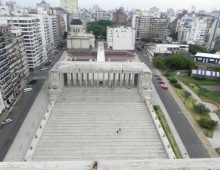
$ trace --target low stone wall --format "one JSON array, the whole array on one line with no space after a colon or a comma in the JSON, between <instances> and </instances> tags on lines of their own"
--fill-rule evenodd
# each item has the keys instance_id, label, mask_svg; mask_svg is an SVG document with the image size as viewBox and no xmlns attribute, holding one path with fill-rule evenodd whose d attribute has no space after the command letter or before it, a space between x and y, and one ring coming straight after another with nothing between
<instances>
[{"instance_id":1,"label":"low stone wall","mask_svg":"<svg viewBox=\"0 0 220 170\"><path fill-rule=\"evenodd\" d=\"M38 128L33 139L29 148L25 156L24 161L28 161L29 162L31 161L34 154L36 150L38 144L41 138L46 126L51 114L53 109L56 102L55 101L51 101L48 106L47 109L47 110L44 115Z\"/></svg>"},{"instance_id":2,"label":"low stone wall","mask_svg":"<svg viewBox=\"0 0 220 170\"><path fill-rule=\"evenodd\" d=\"M145 100L146 105L148 110L151 115L152 119L157 130L160 138L165 150L167 155L169 159L176 159L176 157L174 153L170 143L166 136L166 135L163 129L162 125L161 125L156 113L155 112L153 106L151 102L147 100Z\"/></svg>"}]
</instances>

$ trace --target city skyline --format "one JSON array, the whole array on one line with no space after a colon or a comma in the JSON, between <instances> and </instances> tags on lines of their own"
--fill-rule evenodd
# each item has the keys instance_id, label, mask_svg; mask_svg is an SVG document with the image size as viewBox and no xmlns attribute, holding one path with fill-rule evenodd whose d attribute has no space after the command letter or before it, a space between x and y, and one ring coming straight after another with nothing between
<instances>
[{"instance_id":1,"label":"city skyline","mask_svg":"<svg viewBox=\"0 0 220 170\"><path fill-rule=\"evenodd\" d=\"M157 0L151 1L137 0L133 1L121 0L113 0L109 1L97 0L90 0L89 2L84 0L78 0L79 9L80 8L92 8L94 4L95 5L98 5L101 9L106 10L115 9L121 7L121 6L125 8L125 10L137 9L144 10L149 10L149 8L155 7L159 8L161 12L166 12L167 9L172 8L175 10L184 9L188 10L190 11L192 6L196 6L196 11L200 10L204 10L208 12L209 12L214 9L219 5L219 1L217 0L212 0L212 3L206 2L200 3L200 1L198 0L185 0L183 4L179 3L179 1L173 0ZM23 7L30 7L34 8L36 7L36 3L39 3L43 0L33 0L29 1L19 0L14 0L14 2L16 2L18 6ZM51 5L51 7L60 7L60 0L47 0L45 1ZM2 2L4 3L7 1L5 0Z\"/></svg>"}]
</instances>

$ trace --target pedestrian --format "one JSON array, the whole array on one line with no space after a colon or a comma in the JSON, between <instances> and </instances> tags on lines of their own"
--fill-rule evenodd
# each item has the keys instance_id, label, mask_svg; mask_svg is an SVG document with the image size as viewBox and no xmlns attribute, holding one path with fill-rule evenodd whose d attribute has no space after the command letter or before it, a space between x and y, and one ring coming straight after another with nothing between
<instances>
[{"instance_id":1,"label":"pedestrian","mask_svg":"<svg viewBox=\"0 0 220 170\"><path fill-rule=\"evenodd\" d=\"M117 133L118 135L118 131L117 129Z\"/></svg>"},{"instance_id":2,"label":"pedestrian","mask_svg":"<svg viewBox=\"0 0 220 170\"><path fill-rule=\"evenodd\" d=\"M119 128L119 131L121 131L121 128Z\"/></svg>"}]
</instances>

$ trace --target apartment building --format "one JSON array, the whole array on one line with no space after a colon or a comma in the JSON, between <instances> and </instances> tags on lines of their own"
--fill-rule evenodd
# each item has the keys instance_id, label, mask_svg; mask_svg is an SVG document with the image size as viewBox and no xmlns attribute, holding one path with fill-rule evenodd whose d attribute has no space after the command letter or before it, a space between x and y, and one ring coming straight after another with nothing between
<instances>
[{"instance_id":1,"label":"apartment building","mask_svg":"<svg viewBox=\"0 0 220 170\"><path fill-rule=\"evenodd\" d=\"M109 49L118 50L134 50L135 42L135 29L134 29L130 27L121 26L119 27L107 27L107 41L108 47Z\"/></svg>"},{"instance_id":2,"label":"apartment building","mask_svg":"<svg viewBox=\"0 0 220 170\"><path fill-rule=\"evenodd\" d=\"M69 13L73 13L77 11L78 11L78 0L60 0L60 7L65 10Z\"/></svg>"},{"instance_id":3,"label":"apartment building","mask_svg":"<svg viewBox=\"0 0 220 170\"><path fill-rule=\"evenodd\" d=\"M178 41L180 42L184 42L184 41L188 43L189 44L193 44L202 45L204 44L206 28L207 28L207 23L203 20L201 20L197 19L197 20L190 22L186 22L183 24L179 26L178 35Z\"/></svg>"},{"instance_id":4,"label":"apartment building","mask_svg":"<svg viewBox=\"0 0 220 170\"><path fill-rule=\"evenodd\" d=\"M113 22L122 23L126 23L126 16L122 11L118 10L117 11L112 13L111 15L111 19Z\"/></svg>"},{"instance_id":5,"label":"apartment building","mask_svg":"<svg viewBox=\"0 0 220 170\"><path fill-rule=\"evenodd\" d=\"M166 19L160 18L156 18L149 16L136 16L134 17L133 18L132 25L136 30L136 39L146 38L155 39L164 39L166 35L167 30L166 27Z\"/></svg>"},{"instance_id":6,"label":"apartment building","mask_svg":"<svg viewBox=\"0 0 220 170\"><path fill-rule=\"evenodd\" d=\"M48 16L49 26L50 39L51 45L52 43L55 49L59 44L60 42L60 39L58 35L59 35L58 30L58 23L57 16L48 15L50 16Z\"/></svg>"},{"instance_id":7,"label":"apartment building","mask_svg":"<svg viewBox=\"0 0 220 170\"><path fill-rule=\"evenodd\" d=\"M26 53L24 45L24 41L22 33L20 29L18 28L11 28L11 25L1 25L0 28L0 88L1 92L0 97L0 113L2 113L5 109L9 109L15 100L18 95L22 90L25 85L26 79L29 73L28 63L27 62Z\"/></svg>"},{"instance_id":8,"label":"apartment building","mask_svg":"<svg viewBox=\"0 0 220 170\"><path fill-rule=\"evenodd\" d=\"M39 24L40 20L36 17L35 17L28 15L24 15L21 17L17 16L9 17L1 17L0 20L7 20L10 25L21 28L23 36L24 36L24 43L25 45L28 62L28 64L30 71L36 71L46 59L47 58L46 54L43 54L43 50L42 37L45 36L41 33L40 22Z\"/></svg>"}]
</instances>

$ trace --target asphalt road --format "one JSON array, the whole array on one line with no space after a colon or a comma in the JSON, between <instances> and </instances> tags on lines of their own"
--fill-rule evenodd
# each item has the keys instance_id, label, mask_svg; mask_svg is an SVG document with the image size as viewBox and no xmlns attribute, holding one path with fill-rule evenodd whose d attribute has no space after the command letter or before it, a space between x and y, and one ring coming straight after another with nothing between
<instances>
[{"instance_id":1,"label":"asphalt road","mask_svg":"<svg viewBox=\"0 0 220 170\"><path fill-rule=\"evenodd\" d=\"M45 79L38 79L37 83L33 85L33 91L27 93L23 93L22 95L13 107L7 118L13 119L12 120L12 122L1 126L0 129L0 161L2 162L17 134L31 107L36 98L44 83ZM48 71L53 67L49 66L48 65L48 70L42 71L36 71L35 73L31 73L29 77L28 76L29 81L34 77L48 77ZM54 64L58 61L61 56L63 52L61 49L60 53L55 56L50 57L54 59Z\"/></svg>"},{"instance_id":2,"label":"asphalt road","mask_svg":"<svg viewBox=\"0 0 220 170\"><path fill-rule=\"evenodd\" d=\"M186 149L188 153L190 158L210 158L210 157L204 146L195 132L189 123L179 107L176 102L168 91L161 88L159 83L157 82L156 77L155 79L154 76L152 81L158 94L162 101L174 125ZM137 53L140 60L141 61L145 63L153 73L153 74L157 74L158 72L156 68L152 66L152 64L146 54Z\"/></svg>"}]
</instances>

